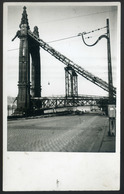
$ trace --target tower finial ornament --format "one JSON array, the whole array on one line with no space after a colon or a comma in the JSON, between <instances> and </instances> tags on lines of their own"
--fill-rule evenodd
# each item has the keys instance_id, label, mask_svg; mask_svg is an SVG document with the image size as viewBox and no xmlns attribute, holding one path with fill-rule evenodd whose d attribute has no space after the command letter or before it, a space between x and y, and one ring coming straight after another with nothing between
<instances>
[{"instance_id":1,"label":"tower finial ornament","mask_svg":"<svg viewBox=\"0 0 124 194\"><path fill-rule=\"evenodd\" d=\"M26 10L27 9L25 5L23 8L23 11L20 25L19 26L20 28L22 24L27 24L27 29L30 29L28 21L28 16Z\"/></svg>"}]
</instances>

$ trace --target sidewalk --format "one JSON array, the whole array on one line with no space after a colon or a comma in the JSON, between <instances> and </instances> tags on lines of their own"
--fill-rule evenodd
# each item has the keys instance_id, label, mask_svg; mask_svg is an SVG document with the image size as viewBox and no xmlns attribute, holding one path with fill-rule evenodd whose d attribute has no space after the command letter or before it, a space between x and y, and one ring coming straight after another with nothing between
<instances>
[{"instance_id":1,"label":"sidewalk","mask_svg":"<svg viewBox=\"0 0 124 194\"><path fill-rule=\"evenodd\" d=\"M116 151L115 147L116 141L115 143L116 136L109 136L108 133L109 129L107 127L102 141L102 142L99 152L110 152L111 149L111 152L115 152Z\"/></svg>"}]
</instances>

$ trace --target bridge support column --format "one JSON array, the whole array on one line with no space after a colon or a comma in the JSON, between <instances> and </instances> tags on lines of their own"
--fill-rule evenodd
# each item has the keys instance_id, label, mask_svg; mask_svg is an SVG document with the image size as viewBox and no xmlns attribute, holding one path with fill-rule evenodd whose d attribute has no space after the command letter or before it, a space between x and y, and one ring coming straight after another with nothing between
<instances>
[{"instance_id":1,"label":"bridge support column","mask_svg":"<svg viewBox=\"0 0 124 194\"><path fill-rule=\"evenodd\" d=\"M17 104L17 108L16 112L21 112L28 113L30 110L31 112L31 95L32 93L32 97L41 97L41 88L40 84L41 80L40 76L40 49L39 45L34 39L30 38L28 34L28 30L30 29L28 22L27 14L26 11L26 7L24 7L23 10L20 27L20 29L16 34L16 36L12 39L14 40L17 36L20 40L19 57L19 74L18 89ZM39 34L38 29L35 25L34 30L34 34L39 37ZM32 67L31 65L32 74L31 75L30 69L30 54L32 58ZM31 86L32 83L32 88Z\"/></svg>"},{"instance_id":2,"label":"bridge support column","mask_svg":"<svg viewBox=\"0 0 124 194\"><path fill-rule=\"evenodd\" d=\"M27 16L26 11L26 7L24 7L24 10L22 16L20 27L19 36L18 36L20 39L19 58L19 75L18 90L17 105L17 109L20 110L24 111L25 109L29 109L30 103L30 63L29 52L29 48L28 41L27 32L29 28Z\"/></svg>"},{"instance_id":3,"label":"bridge support column","mask_svg":"<svg viewBox=\"0 0 124 194\"><path fill-rule=\"evenodd\" d=\"M40 63L40 49L39 45L33 40L31 38L29 42L30 46L30 52L32 60L31 73L32 73L31 78L31 96L34 97L41 97L41 78ZM39 38L38 27L36 26L35 25L33 33L37 35Z\"/></svg>"},{"instance_id":4,"label":"bridge support column","mask_svg":"<svg viewBox=\"0 0 124 194\"><path fill-rule=\"evenodd\" d=\"M78 96L78 88L77 75L73 68L69 66L65 68L65 87L66 97L71 97Z\"/></svg>"}]
</instances>

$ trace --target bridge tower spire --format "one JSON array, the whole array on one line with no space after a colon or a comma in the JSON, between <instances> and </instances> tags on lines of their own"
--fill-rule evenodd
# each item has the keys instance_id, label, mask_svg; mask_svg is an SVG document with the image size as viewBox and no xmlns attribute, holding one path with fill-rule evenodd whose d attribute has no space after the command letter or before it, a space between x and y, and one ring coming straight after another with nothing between
<instances>
[{"instance_id":1,"label":"bridge tower spire","mask_svg":"<svg viewBox=\"0 0 124 194\"><path fill-rule=\"evenodd\" d=\"M28 16L26 11L26 7L24 5L23 10L20 26L19 25L20 29L22 24L26 24L27 25L27 29L30 29L28 21Z\"/></svg>"},{"instance_id":2,"label":"bridge tower spire","mask_svg":"<svg viewBox=\"0 0 124 194\"><path fill-rule=\"evenodd\" d=\"M20 30L19 32L18 30L18 38L20 39L19 56L19 73L18 90L17 105L17 109L20 110L24 111L28 109L29 109L30 105L30 60L29 51L28 34L28 30L30 29L28 21L28 17L27 15L26 8L24 5L20 26L19 24Z\"/></svg>"}]
</instances>

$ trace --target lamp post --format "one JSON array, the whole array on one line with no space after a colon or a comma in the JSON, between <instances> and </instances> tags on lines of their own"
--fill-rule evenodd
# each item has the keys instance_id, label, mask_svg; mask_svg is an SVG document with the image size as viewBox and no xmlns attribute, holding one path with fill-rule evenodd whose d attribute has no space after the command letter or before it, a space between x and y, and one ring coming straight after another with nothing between
<instances>
[{"instance_id":1,"label":"lamp post","mask_svg":"<svg viewBox=\"0 0 124 194\"><path fill-rule=\"evenodd\" d=\"M109 23L109 19L107 19L106 22L106 27L101 28L101 29L106 28L107 28L107 33L100 36L99 37L96 41L95 43L91 44L91 45L86 43L84 37L84 35L91 33L95 31L100 30L100 29L95 30L90 32L84 32L78 35L82 35L82 39L84 43L86 46L91 46L89 47L94 46L103 38L106 38L107 40L107 47L108 63L108 81L109 89L108 87L109 93L109 104L112 104L113 102L113 86L112 75L112 71L111 56L110 42L110 38Z\"/></svg>"},{"instance_id":2,"label":"lamp post","mask_svg":"<svg viewBox=\"0 0 124 194\"><path fill-rule=\"evenodd\" d=\"M115 105L113 105L114 100L113 91L113 87L112 72L111 55L110 38L109 23L109 19L106 19L106 27L101 28L101 29L106 28L107 30L106 34L104 34L100 36L99 37L96 41L96 42L90 45L85 42L84 35L91 33L95 31L100 30L100 29L95 30L90 32L84 32L78 35L81 35L83 41L86 46L91 46L89 47L96 45L102 38L106 38L107 40L107 49L108 65L108 83L109 99L108 111L109 121L109 130L108 134L111 135L115 134L115 117L116 113L115 109Z\"/></svg>"}]
</instances>

